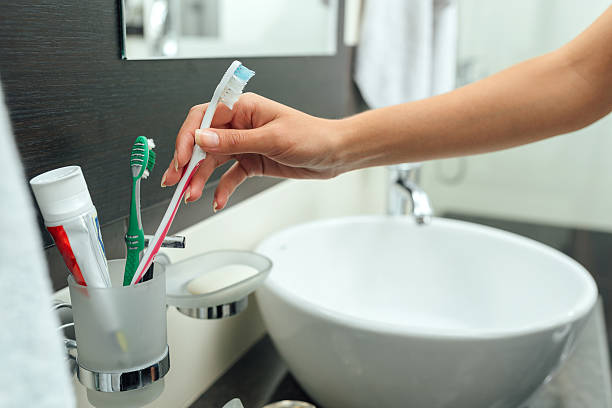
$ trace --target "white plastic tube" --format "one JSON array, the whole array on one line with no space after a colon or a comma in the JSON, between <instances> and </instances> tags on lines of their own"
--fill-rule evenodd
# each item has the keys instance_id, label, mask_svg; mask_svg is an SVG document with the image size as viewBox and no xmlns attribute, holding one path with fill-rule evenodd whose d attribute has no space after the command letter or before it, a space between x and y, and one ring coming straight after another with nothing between
<instances>
[{"instance_id":1,"label":"white plastic tube","mask_svg":"<svg viewBox=\"0 0 612 408\"><path fill-rule=\"evenodd\" d=\"M96 210L92 202L81 168L77 166L68 166L46 172L31 179L30 184L44 220L45 225L52 236L68 268L78 283L85 286L98 287L110 287L111 283Z\"/></svg>"}]
</instances>

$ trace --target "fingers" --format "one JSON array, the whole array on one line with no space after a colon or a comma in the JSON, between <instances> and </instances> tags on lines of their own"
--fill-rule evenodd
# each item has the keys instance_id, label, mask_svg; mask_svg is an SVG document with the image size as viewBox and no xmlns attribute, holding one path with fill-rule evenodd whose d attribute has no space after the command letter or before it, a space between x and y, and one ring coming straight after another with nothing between
<instances>
[{"instance_id":1,"label":"fingers","mask_svg":"<svg viewBox=\"0 0 612 408\"><path fill-rule=\"evenodd\" d=\"M173 159L172 159L168 168L164 173L162 177L161 183L161 187L171 186L175 184L179 181L182 174L182 166L180 171L178 167L178 162L176 158L177 153L175 151Z\"/></svg>"},{"instance_id":2,"label":"fingers","mask_svg":"<svg viewBox=\"0 0 612 408\"><path fill-rule=\"evenodd\" d=\"M223 174L216 189L213 202L213 209L215 212L222 209L226 206L230 196L241 183L245 181L248 176L248 174L238 161L224 174Z\"/></svg>"},{"instance_id":3,"label":"fingers","mask_svg":"<svg viewBox=\"0 0 612 408\"><path fill-rule=\"evenodd\" d=\"M225 172L220 179L214 195L213 210L215 211L223 209L227 204L229 198L240 184L250 177L263 175L263 159L257 155L244 155L238 157L236 163L234 163L230 169Z\"/></svg>"},{"instance_id":4,"label":"fingers","mask_svg":"<svg viewBox=\"0 0 612 408\"><path fill-rule=\"evenodd\" d=\"M189 186L185 194L185 203L197 201L201 196L206 183L216 168L231 159L230 157L223 157L208 155L206 159L202 163L190 181Z\"/></svg>"},{"instance_id":5,"label":"fingers","mask_svg":"<svg viewBox=\"0 0 612 408\"><path fill-rule=\"evenodd\" d=\"M168 169L162 178L162 187L173 185L179 181L184 168L188 163L192 154L194 143L194 131L199 128L205 112L209 104L207 103L192 107L178 133L175 146L175 151L171 162ZM226 126L232 119L233 113L227 106L220 104L218 106L213 119L212 125L218 127Z\"/></svg>"},{"instance_id":6,"label":"fingers","mask_svg":"<svg viewBox=\"0 0 612 408\"><path fill-rule=\"evenodd\" d=\"M177 135L174 156L170 167L174 167L177 170L181 169L188 163L192 153L194 142L194 133L195 129L199 128L201 122L204 114L209 104L203 104L201 105L197 105L191 108Z\"/></svg>"},{"instance_id":7,"label":"fingers","mask_svg":"<svg viewBox=\"0 0 612 408\"><path fill-rule=\"evenodd\" d=\"M256 152L265 153L275 148L273 127L265 126L275 119L284 110L289 109L278 103L267 99L255 94L247 93L242 96L231 111L225 104L219 104L215 113L211 125L215 130L215 134L221 132L219 143L215 142L215 136L204 141L202 147L207 146L204 150L212 152L233 154L247 152ZM192 107L178 133L174 155L168 169L162 178L162 186L169 186L177 183L181 176L184 168L190 160L196 136L195 132L200 127L204 114L208 108L208 103ZM229 127L239 129L227 131Z\"/></svg>"},{"instance_id":8,"label":"fingers","mask_svg":"<svg viewBox=\"0 0 612 408\"><path fill-rule=\"evenodd\" d=\"M204 160L192 178L186 191L184 197L184 202L188 203L196 201L200 198L206 182L213 172L216 166L213 160Z\"/></svg>"},{"instance_id":9,"label":"fingers","mask_svg":"<svg viewBox=\"0 0 612 408\"><path fill-rule=\"evenodd\" d=\"M276 142L277 138L274 126L267 125L262 127L253 129L197 129L195 132L195 143L199 145L205 151L228 155L236 154L253 153L268 155L279 148Z\"/></svg>"}]
</instances>

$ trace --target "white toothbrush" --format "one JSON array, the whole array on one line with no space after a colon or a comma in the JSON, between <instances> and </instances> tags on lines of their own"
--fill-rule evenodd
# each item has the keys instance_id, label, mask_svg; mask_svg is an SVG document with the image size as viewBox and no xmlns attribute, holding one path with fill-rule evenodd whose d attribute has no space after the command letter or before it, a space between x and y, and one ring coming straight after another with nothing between
<instances>
[{"instance_id":1,"label":"white toothbrush","mask_svg":"<svg viewBox=\"0 0 612 408\"><path fill-rule=\"evenodd\" d=\"M152 240L150 241L146 251L140 262L132 280L131 285L138 283L153 261L166 235L175 216L183 196L190 183L191 179L206 156L206 154L198 145L194 145L194 148L191 159L178 184L168 208ZM234 61L227 70L216 88L211 101L206 111L200 126L201 129L209 128L219 102L222 102L232 110L234 104L239 98L246 84L255 73L247 68L238 61Z\"/></svg>"}]
</instances>

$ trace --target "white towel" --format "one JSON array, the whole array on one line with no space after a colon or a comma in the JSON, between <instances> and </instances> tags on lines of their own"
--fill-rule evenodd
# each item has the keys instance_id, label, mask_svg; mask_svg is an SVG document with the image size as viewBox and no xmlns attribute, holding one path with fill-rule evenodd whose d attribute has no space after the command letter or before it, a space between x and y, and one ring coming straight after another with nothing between
<instances>
[{"instance_id":1,"label":"white towel","mask_svg":"<svg viewBox=\"0 0 612 408\"><path fill-rule=\"evenodd\" d=\"M365 3L362 27L356 62L355 80L366 102L370 107L375 108L421 99L454 89L455 84L457 29L457 7L456 0L370 0Z\"/></svg>"},{"instance_id":2,"label":"white towel","mask_svg":"<svg viewBox=\"0 0 612 408\"><path fill-rule=\"evenodd\" d=\"M0 270L0 347L0 407L68 408L74 406L74 398L60 337L57 329L59 325L58 318L51 310L51 287L42 249L42 242L36 222L31 198L14 142L2 92L0 86L0 172L2 179L0 186Z\"/></svg>"}]
</instances>

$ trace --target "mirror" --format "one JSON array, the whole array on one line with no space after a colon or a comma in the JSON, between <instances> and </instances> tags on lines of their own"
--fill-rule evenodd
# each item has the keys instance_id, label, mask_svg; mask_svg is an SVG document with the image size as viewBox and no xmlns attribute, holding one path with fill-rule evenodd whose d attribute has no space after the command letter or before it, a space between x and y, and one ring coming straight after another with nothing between
<instances>
[{"instance_id":1,"label":"mirror","mask_svg":"<svg viewBox=\"0 0 612 408\"><path fill-rule=\"evenodd\" d=\"M333 55L336 51L338 12L338 0L122 0L123 46L123 57L129 59L251 57L325 55Z\"/></svg>"}]
</instances>

